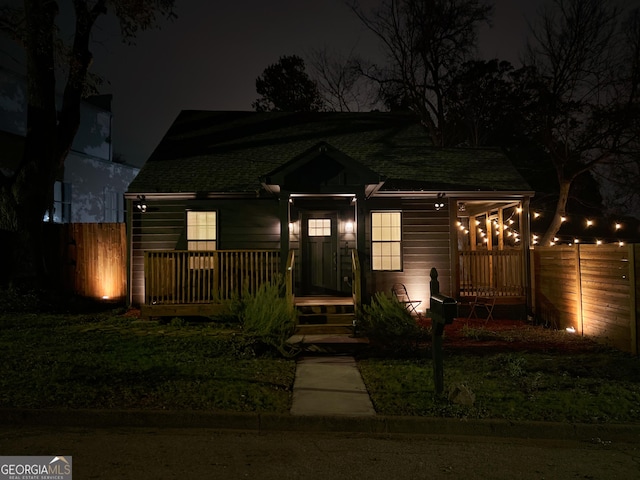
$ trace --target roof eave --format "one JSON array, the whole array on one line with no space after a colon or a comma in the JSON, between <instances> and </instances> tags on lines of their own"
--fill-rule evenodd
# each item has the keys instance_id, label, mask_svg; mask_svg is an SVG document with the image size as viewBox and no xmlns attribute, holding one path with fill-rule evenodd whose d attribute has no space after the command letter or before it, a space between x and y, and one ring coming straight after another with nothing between
<instances>
[{"instance_id":1,"label":"roof eave","mask_svg":"<svg viewBox=\"0 0 640 480\"><path fill-rule=\"evenodd\" d=\"M405 198L430 197L436 196L443 193L445 196L458 198L463 197L467 199L483 199L508 198L522 198L535 195L534 191L525 190L521 191L502 191L498 190L492 191L437 190L425 190L421 191L409 190L401 191L381 191L375 192L372 196L378 197L397 198L401 197Z\"/></svg>"}]
</instances>

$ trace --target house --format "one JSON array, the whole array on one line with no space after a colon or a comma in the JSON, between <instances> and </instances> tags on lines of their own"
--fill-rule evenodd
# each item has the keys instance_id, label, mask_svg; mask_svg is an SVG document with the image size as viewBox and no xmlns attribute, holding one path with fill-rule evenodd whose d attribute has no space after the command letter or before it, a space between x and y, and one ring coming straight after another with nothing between
<instances>
[{"instance_id":1,"label":"house","mask_svg":"<svg viewBox=\"0 0 640 480\"><path fill-rule=\"evenodd\" d=\"M89 97L81 106L81 124L73 142L72 148L65 162L64 172L57 180L54 186L54 202L52 208L45 216L44 221L56 223L91 223L124 222L124 193L140 168L114 161L112 142L112 130L111 95ZM26 82L23 77L9 70L0 68L0 143L3 153L0 159L0 167L4 173L10 173L21 159L26 131L26 119L27 103Z\"/></svg>"},{"instance_id":2,"label":"house","mask_svg":"<svg viewBox=\"0 0 640 480\"><path fill-rule=\"evenodd\" d=\"M439 273L440 292L462 299L487 289L517 305L526 306L530 296L528 266L530 188L500 149L435 148L413 115L396 113L318 113L182 111L124 195L129 205L130 302L142 306L142 315L207 314L223 308L233 294L254 286L278 273L285 275L290 295L297 300L317 296L354 298L357 305L378 291L390 292L394 283L404 283L411 297L422 300L418 310L429 309L429 272L434 266Z\"/></svg>"},{"instance_id":3,"label":"house","mask_svg":"<svg viewBox=\"0 0 640 480\"><path fill-rule=\"evenodd\" d=\"M124 250L125 210L124 193L140 168L119 162L114 157L112 145L112 128L111 95L90 97L81 103L80 125L64 165L54 185L53 202L43 219L44 257L52 282L63 291L93 298L124 298L126 291L126 256ZM27 127L27 101L26 78L0 66L0 173L10 176L22 160ZM0 266L0 278L8 270Z\"/></svg>"}]
</instances>

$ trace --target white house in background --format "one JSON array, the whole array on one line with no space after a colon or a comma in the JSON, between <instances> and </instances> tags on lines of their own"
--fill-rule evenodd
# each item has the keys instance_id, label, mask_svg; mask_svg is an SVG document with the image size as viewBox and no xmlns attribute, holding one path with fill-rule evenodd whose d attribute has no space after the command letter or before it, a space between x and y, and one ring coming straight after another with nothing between
<instances>
[{"instance_id":1,"label":"white house in background","mask_svg":"<svg viewBox=\"0 0 640 480\"><path fill-rule=\"evenodd\" d=\"M58 179L54 188L54 203L52 211L45 215L45 221L60 223L93 223L124 222L124 205L123 196L133 178L137 175L139 168L114 161L112 143L112 130L111 95L104 95L91 98L84 102L81 108L81 125L73 143L72 149L66 160L63 177ZM26 83L23 77L6 69L0 68L0 168L9 172L19 162L26 133L26 120L27 102Z\"/></svg>"}]
</instances>

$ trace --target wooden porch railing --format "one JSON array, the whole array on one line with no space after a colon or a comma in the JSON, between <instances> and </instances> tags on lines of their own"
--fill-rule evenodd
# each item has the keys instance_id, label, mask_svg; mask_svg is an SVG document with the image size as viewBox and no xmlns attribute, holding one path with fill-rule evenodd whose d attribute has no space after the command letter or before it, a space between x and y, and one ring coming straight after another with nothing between
<instances>
[{"instance_id":1,"label":"wooden porch railing","mask_svg":"<svg viewBox=\"0 0 640 480\"><path fill-rule=\"evenodd\" d=\"M292 308L294 304L294 276L295 258L295 254L294 250L290 250L288 254L285 276L284 278L285 284L287 301Z\"/></svg>"},{"instance_id":2,"label":"wooden porch railing","mask_svg":"<svg viewBox=\"0 0 640 480\"><path fill-rule=\"evenodd\" d=\"M362 299L361 286L361 269L357 250L353 249L351 252L352 262L352 296L353 298L354 312L357 319L360 312L359 311L361 304Z\"/></svg>"},{"instance_id":3,"label":"wooden porch railing","mask_svg":"<svg viewBox=\"0 0 640 480\"><path fill-rule=\"evenodd\" d=\"M459 292L460 297L472 296L489 291L498 296L515 297L525 295L524 286L523 250L491 250L459 251L459 269L460 273Z\"/></svg>"},{"instance_id":4,"label":"wooden porch railing","mask_svg":"<svg viewBox=\"0 0 640 480\"><path fill-rule=\"evenodd\" d=\"M228 250L206 251L173 251L145 251L145 305L166 304L182 304L217 303L230 300L234 294L242 295L244 289L254 293L260 284L270 281L279 273L279 250Z\"/></svg>"}]
</instances>

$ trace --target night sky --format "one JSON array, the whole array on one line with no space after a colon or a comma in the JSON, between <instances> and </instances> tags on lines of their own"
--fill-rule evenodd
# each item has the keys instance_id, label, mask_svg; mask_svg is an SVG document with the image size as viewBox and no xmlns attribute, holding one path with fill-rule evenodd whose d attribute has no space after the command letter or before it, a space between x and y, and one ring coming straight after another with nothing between
<instances>
[{"instance_id":1,"label":"night sky","mask_svg":"<svg viewBox=\"0 0 640 480\"><path fill-rule=\"evenodd\" d=\"M94 71L110 82L102 87L102 93L113 93L113 147L129 163L140 165L147 159L180 110L187 109L222 110L252 110L251 103L256 99L255 80L267 66L278 61L280 56L295 54L305 58L311 50L325 48L345 54L351 50L369 58L377 58L377 42L341 0L252 0L216 1L176 0L177 20L163 22L161 29L140 33L135 46L122 45L115 20L102 18L94 31ZM496 0L493 27L481 30L480 56L484 58L500 58L516 63L527 34L527 19L532 20L542 0ZM363 5L378 5L378 0L362 0Z\"/></svg>"}]
</instances>

